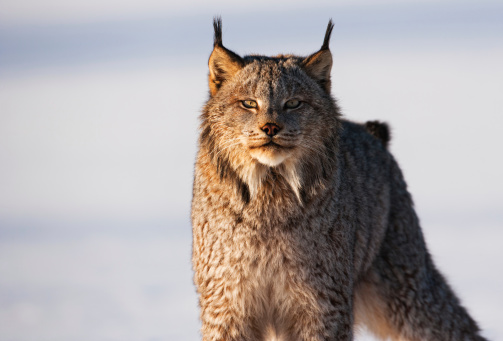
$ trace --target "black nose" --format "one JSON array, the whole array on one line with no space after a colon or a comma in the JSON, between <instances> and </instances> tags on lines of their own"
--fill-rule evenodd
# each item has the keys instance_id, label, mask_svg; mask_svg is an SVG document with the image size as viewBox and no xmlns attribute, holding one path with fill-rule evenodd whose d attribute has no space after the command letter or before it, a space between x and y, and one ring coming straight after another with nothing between
<instances>
[{"instance_id":1,"label":"black nose","mask_svg":"<svg viewBox=\"0 0 503 341\"><path fill-rule=\"evenodd\" d=\"M272 137L277 134L280 130L281 128L277 125L273 123L268 123L261 127L261 130L265 132L268 136Z\"/></svg>"}]
</instances>

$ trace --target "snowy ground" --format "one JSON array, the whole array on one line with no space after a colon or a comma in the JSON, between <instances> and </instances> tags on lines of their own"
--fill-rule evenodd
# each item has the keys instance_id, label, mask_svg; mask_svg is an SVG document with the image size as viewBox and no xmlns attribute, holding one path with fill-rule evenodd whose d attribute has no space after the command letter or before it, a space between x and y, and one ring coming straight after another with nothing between
<instances>
[{"instance_id":1,"label":"snowy ground","mask_svg":"<svg viewBox=\"0 0 503 341\"><path fill-rule=\"evenodd\" d=\"M224 10L202 10L196 15L181 11L195 4L177 4L178 17L167 11L135 18L134 11L119 18L88 17L104 1L91 2L81 23L75 21L79 11L67 9L69 17L45 17L35 24L29 21L46 12L33 9L27 13L12 0L6 0L13 12L8 21L5 8L0 5L0 243L0 341L127 340L199 340L198 311L190 264L191 243L189 215L193 163L197 136L197 115L207 96L206 65L212 42L211 19L216 12L224 15L224 43L238 53L314 52L320 45L329 16L337 22L332 41L334 93L347 117L359 121L379 119L389 122L393 130L391 149L404 170L434 259L491 340L503 339L500 308L503 301L503 193L501 145L503 70L503 6L491 1L426 2L410 1L405 6L389 1L367 1L330 7L329 2L303 9L300 1L294 9L247 13L226 3ZM152 0L147 5L166 7Z\"/></svg>"},{"instance_id":2,"label":"snowy ground","mask_svg":"<svg viewBox=\"0 0 503 341\"><path fill-rule=\"evenodd\" d=\"M0 339L22 341L39 340L43 341L90 340L175 340L186 341L199 339L198 332L199 326L197 304L190 267L190 236L161 233L148 236L105 234L75 238L55 236L41 240L34 240L27 238L9 238L0 242ZM503 298L503 281L500 270L503 265L500 243L503 236L500 226L477 226L476 230L449 225L430 226L426 231L431 250L437 263L447 276L465 304L480 323L488 337L494 341L503 338L500 309ZM363 335L356 340L371 340ZM188 223L184 228L189 229Z\"/></svg>"}]
</instances>

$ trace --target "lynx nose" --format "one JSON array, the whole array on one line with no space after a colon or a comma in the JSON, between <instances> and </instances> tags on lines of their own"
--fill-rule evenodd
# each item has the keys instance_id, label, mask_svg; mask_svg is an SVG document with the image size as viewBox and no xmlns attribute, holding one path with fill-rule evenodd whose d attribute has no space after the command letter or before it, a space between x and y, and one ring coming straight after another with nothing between
<instances>
[{"instance_id":1,"label":"lynx nose","mask_svg":"<svg viewBox=\"0 0 503 341\"><path fill-rule=\"evenodd\" d=\"M269 137L273 137L275 135L279 132L281 128L277 125L273 123L268 123L261 127L261 130L265 132Z\"/></svg>"}]
</instances>

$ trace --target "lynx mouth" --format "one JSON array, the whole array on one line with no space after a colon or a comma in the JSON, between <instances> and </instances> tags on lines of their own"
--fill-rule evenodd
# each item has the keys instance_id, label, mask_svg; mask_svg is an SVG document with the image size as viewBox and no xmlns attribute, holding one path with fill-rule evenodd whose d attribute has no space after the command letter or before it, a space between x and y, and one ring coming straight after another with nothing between
<instances>
[{"instance_id":1,"label":"lynx mouth","mask_svg":"<svg viewBox=\"0 0 503 341\"><path fill-rule=\"evenodd\" d=\"M288 146L284 146L275 142L271 140L259 146L251 146L250 149L255 149L264 148L273 149L284 150L293 149L293 147Z\"/></svg>"},{"instance_id":2,"label":"lynx mouth","mask_svg":"<svg viewBox=\"0 0 503 341\"><path fill-rule=\"evenodd\" d=\"M251 156L258 161L263 164L272 167L278 166L280 164L291 155L291 150L294 147L283 146L273 141L269 141L259 146L250 147Z\"/></svg>"}]
</instances>

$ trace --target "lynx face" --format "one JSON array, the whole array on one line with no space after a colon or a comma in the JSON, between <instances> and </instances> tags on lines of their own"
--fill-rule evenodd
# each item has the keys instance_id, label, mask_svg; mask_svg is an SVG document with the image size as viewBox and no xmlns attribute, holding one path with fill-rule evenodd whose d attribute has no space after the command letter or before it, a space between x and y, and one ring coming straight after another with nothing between
<instances>
[{"instance_id":1,"label":"lynx face","mask_svg":"<svg viewBox=\"0 0 503 341\"><path fill-rule=\"evenodd\" d=\"M318 167L334 153L334 127L338 126L338 116L334 101L330 95L330 74L332 59L327 45L331 29L327 30L326 46L316 53L306 58L288 55L282 55L274 57L254 56L247 56L243 58L228 50L221 43L220 28L217 21L214 49L209 59L209 74L210 98L203 112L201 142L206 145L213 161L221 171L221 176L230 171L235 172L248 187L251 195L257 192L262 183L272 175L279 175L284 178L298 196L306 174L314 167Z\"/></svg>"},{"instance_id":2,"label":"lynx face","mask_svg":"<svg viewBox=\"0 0 503 341\"><path fill-rule=\"evenodd\" d=\"M236 143L232 148L240 150L243 156L257 161L261 164L270 167L275 167L285 162L294 162L306 155L315 153L323 135L324 127L323 105L314 100L323 90L301 70L294 59L283 58L279 59L261 59L255 57L252 61L236 74L235 79L227 84L218 92L215 99L221 104L219 108L222 112L220 126L227 131L222 137L225 142L232 141Z\"/></svg>"}]
</instances>

